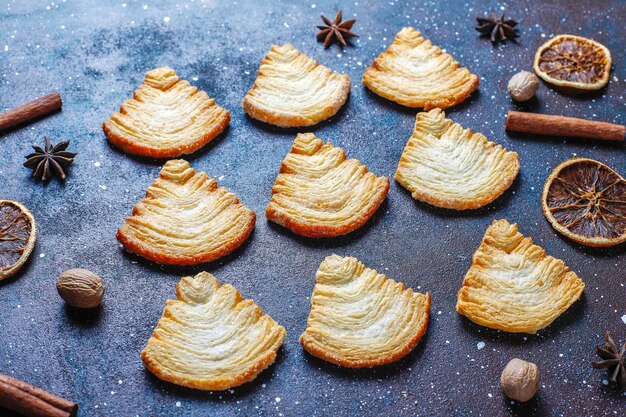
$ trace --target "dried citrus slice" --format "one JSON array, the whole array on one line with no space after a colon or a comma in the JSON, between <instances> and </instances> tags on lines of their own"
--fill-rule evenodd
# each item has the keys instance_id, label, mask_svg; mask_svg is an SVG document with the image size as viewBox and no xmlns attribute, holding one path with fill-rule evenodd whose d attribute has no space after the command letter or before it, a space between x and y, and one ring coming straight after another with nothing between
<instances>
[{"instance_id":1,"label":"dried citrus slice","mask_svg":"<svg viewBox=\"0 0 626 417\"><path fill-rule=\"evenodd\" d=\"M573 88L583 90L599 90L608 83L611 64L611 55L609 50L601 44L592 40L582 37L570 35L559 35L540 46L535 55L534 69L538 76L547 82L557 86Z\"/></svg>"},{"instance_id":2,"label":"dried citrus slice","mask_svg":"<svg viewBox=\"0 0 626 417\"><path fill-rule=\"evenodd\" d=\"M612 246L626 241L626 180L606 165L592 159L580 158L574 158L566 161L557 166L548 178L544 186L542 203L544 214L548 220L557 231L567 237L583 245L598 247Z\"/></svg>"},{"instance_id":3,"label":"dried citrus slice","mask_svg":"<svg viewBox=\"0 0 626 417\"><path fill-rule=\"evenodd\" d=\"M0 200L0 281L13 275L18 272L31 254L35 244L37 233L36 225L34 217L30 211L23 205L17 202L8 200Z\"/></svg>"}]
</instances>

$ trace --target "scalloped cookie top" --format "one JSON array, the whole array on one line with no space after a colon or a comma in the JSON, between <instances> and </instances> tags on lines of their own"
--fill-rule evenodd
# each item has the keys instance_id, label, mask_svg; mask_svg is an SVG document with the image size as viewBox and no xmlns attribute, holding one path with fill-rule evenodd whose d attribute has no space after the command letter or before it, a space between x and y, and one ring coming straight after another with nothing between
<instances>
[{"instance_id":1,"label":"scalloped cookie top","mask_svg":"<svg viewBox=\"0 0 626 417\"><path fill-rule=\"evenodd\" d=\"M189 82L179 79L174 70L168 67L162 67L147 72L144 83L135 91L133 98L125 101L122 105L119 112L115 112L103 125L103 129L111 143L128 153L157 158L170 158L192 153L203 147L223 131L230 122L230 113L216 104L206 93L193 86Z\"/></svg>"},{"instance_id":2,"label":"scalloped cookie top","mask_svg":"<svg viewBox=\"0 0 626 417\"><path fill-rule=\"evenodd\" d=\"M281 127L291 127L310 126L318 123L334 115L346 101L350 90L350 79L347 75L334 72L297 50L290 43L283 46L274 45L266 57L262 60L255 83L243 100L243 109L252 118Z\"/></svg>"},{"instance_id":3,"label":"scalloped cookie top","mask_svg":"<svg viewBox=\"0 0 626 417\"><path fill-rule=\"evenodd\" d=\"M238 197L223 187L218 187L217 181L208 177L204 172L197 173L185 160L172 160L167 162L146 193L146 197L135 206L132 216L127 218L123 226L118 230L117 237L127 250L155 262L176 265L192 265L215 260L230 253L242 244L253 230L256 218L256 214L239 202Z\"/></svg>"},{"instance_id":4,"label":"scalloped cookie top","mask_svg":"<svg viewBox=\"0 0 626 417\"><path fill-rule=\"evenodd\" d=\"M380 96L404 106L423 108L427 110L438 107L445 108L461 103L478 87L479 79L466 68L459 68L460 64L450 55L444 52L438 47L422 37L421 33L410 27L405 27L396 36L392 45L375 60L372 65L366 69L362 81L373 92Z\"/></svg>"},{"instance_id":5,"label":"scalloped cookie top","mask_svg":"<svg viewBox=\"0 0 626 417\"><path fill-rule=\"evenodd\" d=\"M457 311L477 324L512 333L534 333L546 327L571 306L581 295L585 287L583 281L560 260L547 255L541 247L533 244L532 239L519 233L517 225L504 220L497 220L488 228L478 250L473 254L472 265L466 275L458 295Z\"/></svg>"},{"instance_id":6,"label":"scalloped cookie top","mask_svg":"<svg viewBox=\"0 0 626 417\"><path fill-rule=\"evenodd\" d=\"M316 282L311 300L311 309L306 329L300 338L301 344L310 354L340 366L356 368L377 366L396 361L409 353L418 343L426 331L429 319L430 307L430 295L418 293L371 269L367 268L355 258L333 255L328 257L321 263L316 275Z\"/></svg>"},{"instance_id":7,"label":"scalloped cookie top","mask_svg":"<svg viewBox=\"0 0 626 417\"><path fill-rule=\"evenodd\" d=\"M290 152L282 162L280 172L272 189L272 198L266 210L266 215L268 219L284 226L298 234L309 237L332 237L342 235L358 229L374 214L387 195L389 188L389 180L385 177L377 177L356 159L347 159L343 150L329 143L325 144L312 133L297 134Z\"/></svg>"},{"instance_id":8,"label":"scalloped cookie top","mask_svg":"<svg viewBox=\"0 0 626 417\"><path fill-rule=\"evenodd\" d=\"M508 151L501 146L488 141L484 135L473 132L446 118L444 112L438 108L427 112L417 113L414 131L403 152L394 178L404 187L411 192L414 198L439 207L459 210L476 209L492 202L511 186L519 171L519 158L517 153Z\"/></svg>"},{"instance_id":9,"label":"scalloped cookie top","mask_svg":"<svg viewBox=\"0 0 626 417\"><path fill-rule=\"evenodd\" d=\"M193 277L183 277L177 286L177 300L168 300L160 320L141 355L143 361L148 370L161 379L178 385L201 390L226 390L252 380L275 361L277 351L283 343L286 334L286 330L265 313L251 300L244 300L239 292L230 285L220 285L214 276L206 272L202 272Z\"/></svg>"}]
</instances>

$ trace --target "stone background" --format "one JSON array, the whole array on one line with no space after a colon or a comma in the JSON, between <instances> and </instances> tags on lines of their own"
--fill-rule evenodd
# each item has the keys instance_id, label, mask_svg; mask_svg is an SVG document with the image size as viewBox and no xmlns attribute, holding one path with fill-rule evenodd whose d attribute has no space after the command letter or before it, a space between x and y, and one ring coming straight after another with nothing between
<instances>
[{"instance_id":1,"label":"stone background","mask_svg":"<svg viewBox=\"0 0 626 417\"><path fill-rule=\"evenodd\" d=\"M611 329L617 339L626 340L625 247L599 250L578 246L556 234L540 212L540 193L547 175L560 161L577 156L597 158L626 175L623 147L590 141L505 134L503 127L505 112L514 108L626 123L625 3L620 1L482 2L440 1L189 1L6 1L0 1L0 112L54 90L60 90L64 101L63 112L0 136L0 197L27 203L36 217L41 234L30 261L16 278L0 283L0 371L80 402L80 416L375 415L473 416L520 415L623 415L626 398L616 386L606 384L606 374L590 368L605 329ZM412 25L480 76L481 87L467 102L446 111L451 118L520 154L522 169L512 188L485 209L461 213L438 209L415 201L393 180L389 197L372 220L360 230L341 239L319 241L300 238L266 220L264 213L281 160L290 148L297 130L280 130L247 118L240 107L242 98L253 83L259 63L272 44L290 43L328 67L349 74L353 82L350 100L334 118L310 129L365 163L374 174L392 177L414 122L415 110L398 107L370 93L360 82L364 70L403 26ZM168 65L233 113L231 125L220 137L187 160L236 193L258 216L256 228L248 243L225 260L192 268L159 267L123 251L114 234L157 174L163 162L128 156L108 144L100 125L134 91L150 68ZM251 383L232 391L208 393L184 389L159 380L146 372L139 356L180 276L207 269L248 296L288 330L276 364ZM297 341L306 324L315 272L323 257L333 253L352 256L417 290L430 292L433 298L431 322L425 338L408 358L388 367L356 371L339 369L307 355ZM583 298L539 335L509 335L477 326L455 312L456 294L486 227L500 217L519 224L520 231L570 266L587 283ZM535 100L521 106L513 104L506 93L507 80L517 71L530 68L536 47L561 32L590 36L612 50L614 67L609 86L595 95L580 97L561 95L543 83ZM53 284L61 271L74 267L87 268L101 275L107 284L102 309L89 315L66 309ZM37 184L22 163L32 143L42 143L45 134L55 142L67 139L78 156L66 183ZM499 390L501 368L514 356L537 362L541 371L541 390L534 400L522 405L507 400ZM324 49L315 39L320 12L332 18L340 6L346 19L357 18L354 31L362 36L349 47ZM502 10L520 22L520 41L493 46L474 31L475 16Z\"/></svg>"}]
</instances>

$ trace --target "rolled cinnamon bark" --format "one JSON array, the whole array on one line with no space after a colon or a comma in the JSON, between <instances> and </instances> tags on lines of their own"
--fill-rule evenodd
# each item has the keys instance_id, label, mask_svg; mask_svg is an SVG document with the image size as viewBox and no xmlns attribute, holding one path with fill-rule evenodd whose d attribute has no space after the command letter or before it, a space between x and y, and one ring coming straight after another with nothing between
<instances>
[{"instance_id":1,"label":"rolled cinnamon bark","mask_svg":"<svg viewBox=\"0 0 626 417\"><path fill-rule=\"evenodd\" d=\"M590 138L608 141L618 141L623 142L626 131L626 126L577 118L554 115L549 115L525 112L509 111L506 118L505 125L505 130L538 134L543 135L565 136Z\"/></svg>"},{"instance_id":2,"label":"rolled cinnamon bark","mask_svg":"<svg viewBox=\"0 0 626 417\"><path fill-rule=\"evenodd\" d=\"M13 378L0 374L0 413L2 408L14 411L22 415L30 417L75 417L79 406L75 403L52 394L48 392Z\"/></svg>"},{"instance_id":3,"label":"rolled cinnamon bark","mask_svg":"<svg viewBox=\"0 0 626 417\"><path fill-rule=\"evenodd\" d=\"M0 114L0 131L7 129L40 117L60 110L62 106L62 100L60 95L58 92L54 92L34 100L4 113Z\"/></svg>"}]
</instances>

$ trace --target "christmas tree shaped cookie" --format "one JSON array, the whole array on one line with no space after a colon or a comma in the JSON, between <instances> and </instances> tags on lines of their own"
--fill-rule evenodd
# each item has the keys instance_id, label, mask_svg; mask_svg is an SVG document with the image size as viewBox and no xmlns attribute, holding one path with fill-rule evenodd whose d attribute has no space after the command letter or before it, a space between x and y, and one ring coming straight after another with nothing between
<instances>
[{"instance_id":1,"label":"christmas tree shaped cookie","mask_svg":"<svg viewBox=\"0 0 626 417\"><path fill-rule=\"evenodd\" d=\"M103 125L104 131L111 143L128 153L157 158L170 158L192 153L207 144L224 130L230 121L230 113L216 104L206 93L190 85L187 81L179 79L174 70L167 66L149 71L146 75L144 83L135 91L133 98L125 101L119 112L115 112Z\"/></svg>"},{"instance_id":2,"label":"christmas tree shaped cookie","mask_svg":"<svg viewBox=\"0 0 626 417\"><path fill-rule=\"evenodd\" d=\"M183 277L177 286L177 300L168 300L160 320L141 355L143 361L148 370L163 380L191 388L203 390L226 390L252 380L275 361L277 351L284 341L286 330L263 312L251 299L244 300L239 292L230 285L220 285L214 276L206 272L202 272L193 277Z\"/></svg>"},{"instance_id":3,"label":"christmas tree shaped cookie","mask_svg":"<svg viewBox=\"0 0 626 417\"><path fill-rule=\"evenodd\" d=\"M449 55L422 37L421 33L410 27L405 27L396 36L393 44L373 62L372 66L367 68L363 77L363 83L376 94L387 99L407 107L419 107L428 110L434 108L446 108L462 102L478 87L479 79L466 68L459 68L460 64Z\"/></svg>"},{"instance_id":4,"label":"christmas tree shaped cookie","mask_svg":"<svg viewBox=\"0 0 626 417\"><path fill-rule=\"evenodd\" d=\"M519 170L519 158L517 153L508 151L501 146L488 141L484 135L475 133L446 118L444 112L438 108L427 112L417 113L414 131L403 152L394 178L403 186L412 193L413 198L440 207L458 210L475 209L490 203L508 189L515 179Z\"/></svg>"},{"instance_id":5,"label":"christmas tree shaped cookie","mask_svg":"<svg viewBox=\"0 0 626 417\"><path fill-rule=\"evenodd\" d=\"M118 231L117 238L127 250L158 263L178 265L192 265L215 260L230 253L241 245L250 234L254 227L256 218L255 213L240 203L236 195L217 185L217 181L208 177L204 172L197 173L185 160L171 160L166 163L158 177L148 189L145 198L136 205L131 216Z\"/></svg>"},{"instance_id":6,"label":"christmas tree shaped cookie","mask_svg":"<svg viewBox=\"0 0 626 417\"><path fill-rule=\"evenodd\" d=\"M255 83L243 100L243 109L252 118L281 127L294 127L314 125L334 115L346 101L350 90L350 79L347 75L334 72L318 63L289 44L282 46L274 45L266 57L262 60Z\"/></svg>"},{"instance_id":7,"label":"christmas tree shaped cookie","mask_svg":"<svg viewBox=\"0 0 626 417\"><path fill-rule=\"evenodd\" d=\"M478 250L473 254L472 265L466 275L458 295L457 311L477 324L511 333L534 333L546 327L573 304L581 295L584 288L584 282L560 260L547 255L541 247L534 245L531 238L525 237L519 232L516 224L511 225L507 220L497 220L487 230Z\"/></svg>"},{"instance_id":8,"label":"christmas tree shaped cookie","mask_svg":"<svg viewBox=\"0 0 626 417\"><path fill-rule=\"evenodd\" d=\"M329 143L325 144L312 133L306 133L297 135L290 153L283 160L278 177L272 189L272 199L265 212L268 219L284 226L298 234L309 237L333 237L348 233L362 226L376 211L387 195L389 188L389 180L385 177L377 177L356 159L346 159L345 152Z\"/></svg>"},{"instance_id":9,"label":"christmas tree shaped cookie","mask_svg":"<svg viewBox=\"0 0 626 417\"><path fill-rule=\"evenodd\" d=\"M417 293L365 266L355 258L333 255L328 257L321 263L316 276L316 282L311 300L311 309L306 329L300 338L301 344L310 354L340 366L356 368L377 366L396 361L409 353L418 343L426 331L429 319L430 307L430 295Z\"/></svg>"}]
</instances>

